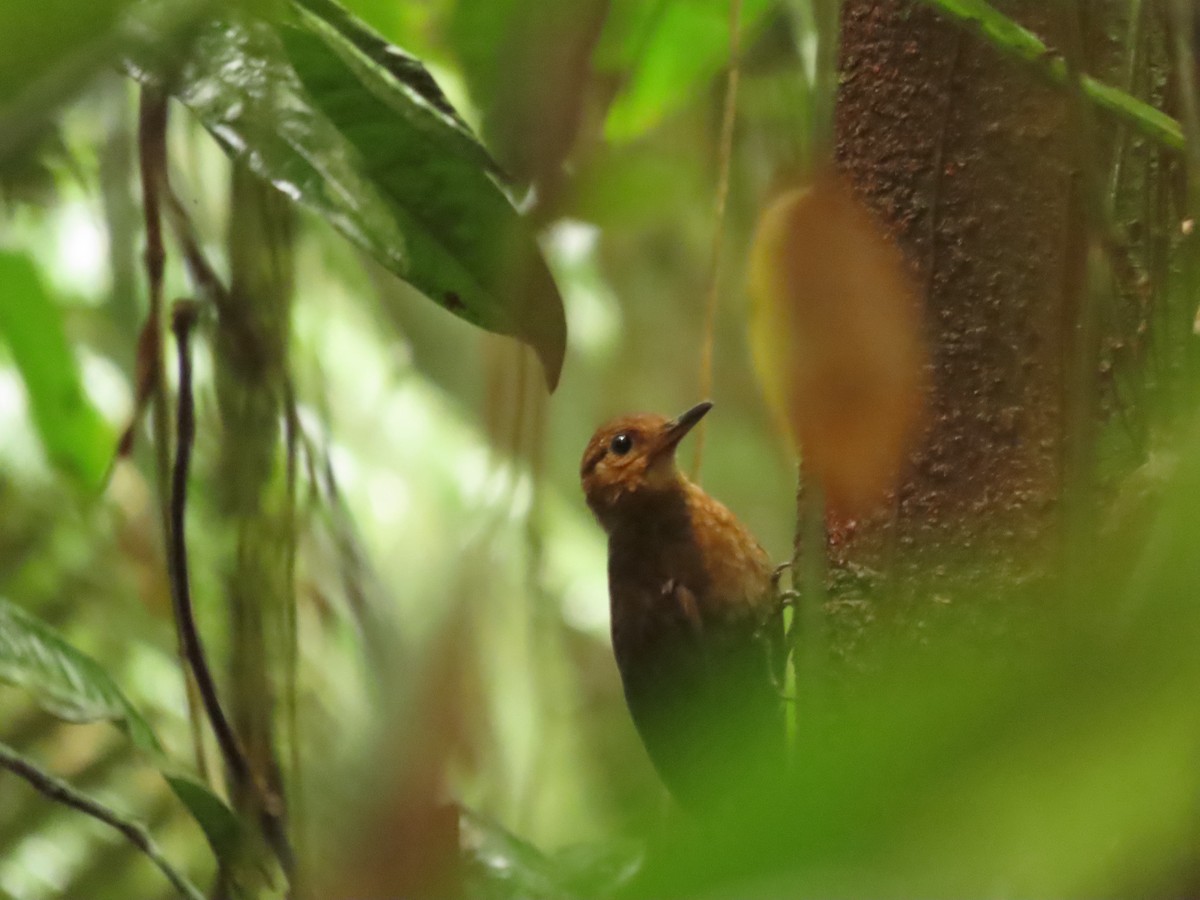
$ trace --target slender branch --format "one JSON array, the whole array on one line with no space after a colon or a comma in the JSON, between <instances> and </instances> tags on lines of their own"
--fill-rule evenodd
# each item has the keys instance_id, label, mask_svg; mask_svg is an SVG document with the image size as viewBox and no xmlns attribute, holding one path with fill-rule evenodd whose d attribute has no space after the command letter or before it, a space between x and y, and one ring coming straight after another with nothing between
<instances>
[{"instance_id":1,"label":"slender branch","mask_svg":"<svg viewBox=\"0 0 1200 900\"><path fill-rule=\"evenodd\" d=\"M1066 94L1072 119L1071 127L1077 164L1082 177L1082 198L1090 240L1098 242L1112 267L1113 273L1127 292L1145 298L1149 285L1148 277L1131 253L1129 236L1117 220L1114 210L1116 184L1110 189L1094 150L1098 125L1092 106L1088 103L1084 85L1086 81L1084 39L1078 10L1065 6L1059 13L1064 46L1063 56ZM1118 156L1122 141L1118 135Z\"/></svg>"},{"instance_id":2,"label":"slender branch","mask_svg":"<svg viewBox=\"0 0 1200 900\"><path fill-rule=\"evenodd\" d=\"M1169 9L1172 28L1172 49L1177 71L1179 98L1184 133L1187 137L1185 158L1188 174L1187 197L1187 216L1195 216L1200 198L1200 180L1197 176L1200 171L1200 109L1198 103L1200 92L1196 77L1196 50L1193 36L1197 21L1197 11L1187 0L1172 0Z\"/></svg>"},{"instance_id":3,"label":"slender branch","mask_svg":"<svg viewBox=\"0 0 1200 900\"><path fill-rule=\"evenodd\" d=\"M1136 76L1140 57L1139 53L1144 25L1144 0L1130 0L1129 20L1124 49L1125 57L1121 81L1118 88L1133 97ZM1108 187L1109 196L1116 198L1119 189L1128 145L1127 129L1123 123L1118 128Z\"/></svg>"},{"instance_id":4,"label":"slender branch","mask_svg":"<svg viewBox=\"0 0 1200 900\"><path fill-rule=\"evenodd\" d=\"M167 504L169 457L168 403L164 377L161 338L163 321L162 305L165 250L162 235L160 193L166 161L167 100L158 88L146 87L140 95L138 147L146 237L144 260L148 284L149 306L147 318L138 342L136 411L127 440L131 447L134 427L147 403L153 400L153 422L158 463L156 473L164 535L168 523Z\"/></svg>"},{"instance_id":5,"label":"slender branch","mask_svg":"<svg viewBox=\"0 0 1200 900\"><path fill-rule=\"evenodd\" d=\"M135 428L147 403L151 403L155 450L155 470L161 530L168 546L171 538L170 501L170 406L163 359L162 337L163 325L163 279L165 256L161 222L161 197L165 186L167 165L166 134L168 115L167 98L160 88L148 86L143 89L140 99L138 145L146 235L145 265L148 279L149 311L138 344L137 400L133 419L122 443L123 452L131 451ZM180 622L175 621L177 652L183 664L189 721L197 768L203 778L210 781L201 725L200 703L196 684L187 665Z\"/></svg>"},{"instance_id":6,"label":"slender branch","mask_svg":"<svg viewBox=\"0 0 1200 900\"><path fill-rule=\"evenodd\" d=\"M297 896L306 896L307 871L302 862L308 858L306 851L308 821L304 781L298 688L299 666L299 631L296 580L298 518L297 514L298 456L302 434L292 378L285 375L283 385L286 461L286 529L287 533L286 578L288 601L284 604L285 654L285 706L290 755L290 791L292 816L300 852L296 856L298 863L293 884Z\"/></svg>"},{"instance_id":7,"label":"slender branch","mask_svg":"<svg viewBox=\"0 0 1200 900\"><path fill-rule=\"evenodd\" d=\"M279 798L257 778L239 739L221 704L196 622L190 592L185 531L187 482L195 436L195 427L190 336L198 316L198 305L193 301L181 301L175 304L172 326L178 348L179 370L176 455L172 476L171 511L171 540L168 555L173 604L183 637L185 656L194 674L206 714L211 724L223 757L236 785L253 793L258 801L264 833L289 876L294 870L295 859L286 835Z\"/></svg>"},{"instance_id":8,"label":"slender branch","mask_svg":"<svg viewBox=\"0 0 1200 900\"><path fill-rule=\"evenodd\" d=\"M171 520L168 564L175 617L181 633L185 657L196 679L202 702L226 764L238 785L251 784L251 771L239 741L221 705L196 623L190 592L185 531L187 483L195 432L190 336L197 317L196 303L181 300L175 307L172 328L177 342L179 370L176 455L171 480L170 509Z\"/></svg>"},{"instance_id":9,"label":"slender branch","mask_svg":"<svg viewBox=\"0 0 1200 900\"><path fill-rule=\"evenodd\" d=\"M718 180L715 204L715 221L711 252L701 360L698 398L707 398L711 394L713 382L713 361L716 323L722 268L722 252L724 241L724 228L729 187L733 139L740 70L740 25L742 0L730 0L729 17L730 60L723 106L718 163ZM692 475L698 476L702 461L705 433L705 424L702 420L695 433Z\"/></svg>"},{"instance_id":10,"label":"slender branch","mask_svg":"<svg viewBox=\"0 0 1200 900\"><path fill-rule=\"evenodd\" d=\"M1184 275L1183 283L1189 286L1186 295L1192 304L1196 302L1195 294L1196 274L1200 264L1200 235L1195 227L1195 220L1200 214L1200 87L1197 83L1198 65L1197 46L1197 30L1200 25L1200 14L1195 5L1187 0L1172 0L1168 7L1171 30L1171 47L1176 68L1177 101L1181 109L1181 117L1186 138L1184 204L1184 237L1179 251ZM1197 308L1193 322L1193 330L1200 333L1200 308ZM1159 304L1165 310L1169 304Z\"/></svg>"},{"instance_id":11,"label":"slender branch","mask_svg":"<svg viewBox=\"0 0 1200 900\"><path fill-rule=\"evenodd\" d=\"M1130 0L1128 25L1123 50L1125 56L1119 89L1133 96L1139 75L1146 67L1142 45L1145 39L1147 10L1144 0ZM1111 198L1113 222L1116 222L1116 203L1124 181L1124 171L1131 144L1128 128L1122 123L1117 129L1113 142L1112 158L1107 178L1107 196ZM1121 379L1114 378L1108 388L1112 392L1115 411L1119 422L1130 441L1137 447L1140 443L1139 434L1130 417L1130 409L1138 401L1123 396L1124 388ZM1138 286L1140 298L1149 298L1155 291L1151 270L1152 262L1141 267L1142 280ZM1126 317L1136 306L1123 304L1113 312L1116 316L1125 311ZM1114 269L1119 274L1122 263L1114 256ZM1142 196L1148 198L1150 189L1147 185ZM1132 255L1126 247L1126 253L1132 260ZM1128 323L1117 327L1131 327Z\"/></svg>"},{"instance_id":12,"label":"slender branch","mask_svg":"<svg viewBox=\"0 0 1200 900\"><path fill-rule=\"evenodd\" d=\"M796 695L812 703L817 694L825 654L824 607L827 596L828 553L824 498L818 481L806 472L802 464L797 467L796 522L791 569L793 599L793 620L790 632Z\"/></svg>"},{"instance_id":13,"label":"slender branch","mask_svg":"<svg viewBox=\"0 0 1200 900\"><path fill-rule=\"evenodd\" d=\"M810 164L815 169L824 166L828 160L833 160L835 141L835 112L838 82L838 69L840 41L840 14L841 0L809 0L817 39L816 43L812 86L813 132L811 139L813 151L810 155Z\"/></svg>"},{"instance_id":14,"label":"slender branch","mask_svg":"<svg viewBox=\"0 0 1200 900\"><path fill-rule=\"evenodd\" d=\"M1095 459L1095 420L1097 412L1097 382L1101 340L1100 301L1109 299L1112 275L1106 261L1115 264L1115 256L1100 252L1111 243L1108 237L1115 228L1111 198L1095 151L1097 128L1093 111L1082 90L1086 61L1083 30L1079 10L1064 6L1058 13L1067 77L1068 124L1072 135L1075 163L1080 175L1077 189L1084 218L1082 234L1083 265L1077 269L1068 266L1065 295L1076 303L1064 389L1064 405L1067 436L1065 441L1062 491L1065 522L1063 533L1064 572L1069 580L1082 575L1090 555L1087 543Z\"/></svg>"},{"instance_id":15,"label":"slender branch","mask_svg":"<svg viewBox=\"0 0 1200 900\"><path fill-rule=\"evenodd\" d=\"M203 894L168 862L144 826L137 822L127 819L53 775L44 771L4 743L0 742L0 768L6 769L22 779L49 799L74 809L100 821L118 831L147 856L166 877L181 895L189 900L204 900Z\"/></svg>"},{"instance_id":16,"label":"slender branch","mask_svg":"<svg viewBox=\"0 0 1200 900\"><path fill-rule=\"evenodd\" d=\"M186 209L168 185L164 185L165 211L175 237L181 249L184 261L193 282L204 297L212 302L220 309L224 309L229 300L229 291L203 253L199 239Z\"/></svg>"}]
</instances>

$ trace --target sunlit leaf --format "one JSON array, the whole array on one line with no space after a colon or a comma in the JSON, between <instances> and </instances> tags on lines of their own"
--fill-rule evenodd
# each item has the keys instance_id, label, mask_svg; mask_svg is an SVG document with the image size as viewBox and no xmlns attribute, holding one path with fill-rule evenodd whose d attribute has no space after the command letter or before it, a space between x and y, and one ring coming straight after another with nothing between
<instances>
[{"instance_id":1,"label":"sunlit leaf","mask_svg":"<svg viewBox=\"0 0 1200 900\"><path fill-rule=\"evenodd\" d=\"M157 743L145 722L98 663L72 646L47 625L9 601L0 597L0 680L27 689L46 711L67 721L82 722L109 720L127 723L136 743L143 748L157 748Z\"/></svg>"},{"instance_id":2,"label":"sunlit leaf","mask_svg":"<svg viewBox=\"0 0 1200 900\"><path fill-rule=\"evenodd\" d=\"M94 490L100 486L106 472L113 445L113 432L83 390L75 358L68 343L61 314L32 261L19 253L0 251L0 338L6 342L17 364L27 389L33 418L42 442L51 461L87 489Z\"/></svg>"},{"instance_id":3,"label":"sunlit leaf","mask_svg":"<svg viewBox=\"0 0 1200 900\"><path fill-rule=\"evenodd\" d=\"M640 136L691 100L729 63L730 35L730 4L725 0L659 0L658 4L624 0L616 3L599 50L601 64L618 64L632 69L627 81L612 103L604 126L605 136L611 141L628 141ZM744 0L741 13L741 30L750 33L771 7L770 0Z\"/></svg>"},{"instance_id":4,"label":"sunlit leaf","mask_svg":"<svg viewBox=\"0 0 1200 900\"><path fill-rule=\"evenodd\" d=\"M346 51L342 57L367 86L374 84L393 96L395 111L421 127L437 133L439 139L453 145L456 152L482 170L494 170L495 164L487 150L470 131L421 61L386 40L331 0L294 0L294 4L303 11L306 22L320 33L331 38L335 50L340 46ZM355 64L360 60L376 70L358 71Z\"/></svg>"},{"instance_id":5,"label":"sunlit leaf","mask_svg":"<svg viewBox=\"0 0 1200 900\"><path fill-rule=\"evenodd\" d=\"M308 30L281 29L288 55L317 106L355 148L364 170L385 200L408 244L407 280L455 314L486 329L520 337L537 350L551 388L557 383L565 349L566 329L562 301L530 231L489 173L490 157L469 135L424 73L410 58L398 66L403 54L395 47L388 53L364 37L365 25L346 33L344 17L330 23L306 11L301 15Z\"/></svg>"}]
</instances>

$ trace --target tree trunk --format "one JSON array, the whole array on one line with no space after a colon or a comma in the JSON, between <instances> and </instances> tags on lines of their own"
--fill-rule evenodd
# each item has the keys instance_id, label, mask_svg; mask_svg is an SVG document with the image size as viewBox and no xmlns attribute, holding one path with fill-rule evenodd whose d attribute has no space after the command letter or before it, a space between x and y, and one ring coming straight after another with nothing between
<instances>
[{"instance_id":1,"label":"tree trunk","mask_svg":"<svg viewBox=\"0 0 1200 900\"><path fill-rule=\"evenodd\" d=\"M836 118L837 163L910 260L923 298L924 322L932 369L925 430L888 513L832 536L834 558L893 572L902 586L930 560L969 559L972 566L1007 567L1053 542L1068 442L1067 395L1075 316L1084 285L1087 240L1077 192L1067 92L1045 86L978 38L910 0L848 0L843 4L841 69ZM1005 12L1036 31L1053 15L1040 2L1005 3Z\"/></svg>"},{"instance_id":2,"label":"tree trunk","mask_svg":"<svg viewBox=\"0 0 1200 900\"><path fill-rule=\"evenodd\" d=\"M233 558L225 574L230 618L230 673L233 720L258 786L233 784L233 798L239 809L260 818L268 829L281 829L265 836L287 866L290 862L287 835L283 833L285 805L276 729L277 698L281 691L275 673L284 672L283 694L292 691L290 616L294 616L291 559L295 538L289 489L280 460L281 422L286 411L286 372L292 291L294 214L281 194L240 165L233 168L229 235L231 286L228 301L219 311L215 338L216 392L222 427L218 504L224 526L233 538ZM278 809L254 809L264 802Z\"/></svg>"}]
</instances>

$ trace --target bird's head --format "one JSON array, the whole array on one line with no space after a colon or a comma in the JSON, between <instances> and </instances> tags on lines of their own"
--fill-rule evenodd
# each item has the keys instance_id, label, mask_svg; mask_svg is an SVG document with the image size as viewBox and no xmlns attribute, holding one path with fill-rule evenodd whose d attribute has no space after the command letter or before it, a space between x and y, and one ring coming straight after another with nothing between
<instances>
[{"instance_id":1,"label":"bird's head","mask_svg":"<svg viewBox=\"0 0 1200 900\"><path fill-rule=\"evenodd\" d=\"M589 441L581 462L581 481L588 504L605 530L611 531L624 513L633 511L643 502L679 487L685 482L675 463L675 450L681 440L713 406L710 401L703 401L674 419L654 414L638 414L619 417L601 426Z\"/></svg>"}]
</instances>

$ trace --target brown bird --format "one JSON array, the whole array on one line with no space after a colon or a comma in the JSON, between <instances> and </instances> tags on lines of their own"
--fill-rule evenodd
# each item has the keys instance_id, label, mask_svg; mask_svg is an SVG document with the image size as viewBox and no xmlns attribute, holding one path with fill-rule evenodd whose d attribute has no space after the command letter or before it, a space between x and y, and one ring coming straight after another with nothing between
<instances>
[{"instance_id":1,"label":"brown bird","mask_svg":"<svg viewBox=\"0 0 1200 900\"><path fill-rule=\"evenodd\" d=\"M760 790L782 775L784 752L783 718L778 687L784 660L782 624L772 586L772 571L767 554L731 511L678 471L674 455L679 442L713 406L706 400L671 421L660 415L640 414L620 417L599 428L589 442L581 462L581 480L588 504L609 537L608 573L613 647L630 713L659 776L681 804L694 810L713 810L754 782Z\"/></svg>"}]
</instances>

